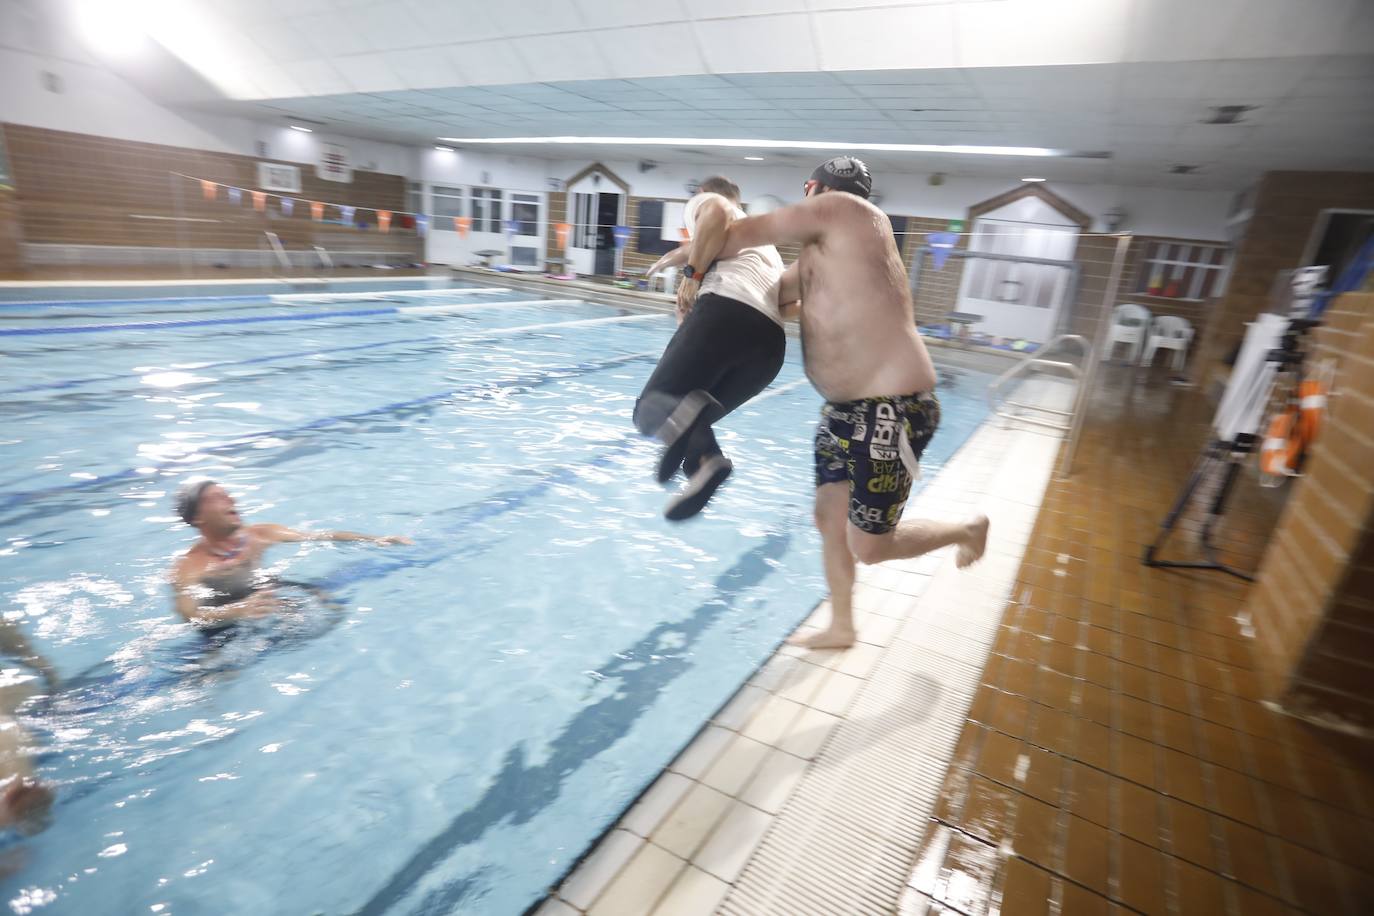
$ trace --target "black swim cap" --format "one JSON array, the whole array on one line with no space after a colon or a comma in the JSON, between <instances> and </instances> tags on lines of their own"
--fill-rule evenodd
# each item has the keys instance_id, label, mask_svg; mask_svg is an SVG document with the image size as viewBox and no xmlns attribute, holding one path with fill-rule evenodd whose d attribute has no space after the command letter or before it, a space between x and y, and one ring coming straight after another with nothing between
<instances>
[{"instance_id":1,"label":"black swim cap","mask_svg":"<svg viewBox=\"0 0 1374 916\"><path fill-rule=\"evenodd\" d=\"M833 190L844 191L868 199L872 188L872 179L866 164L857 158L846 156L838 156L817 167L811 175L811 179L818 181Z\"/></svg>"},{"instance_id":2,"label":"black swim cap","mask_svg":"<svg viewBox=\"0 0 1374 916\"><path fill-rule=\"evenodd\" d=\"M205 478L193 478L181 486L174 497L174 507L176 512L187 525L192 525L198 512L199 502L205 490L216 483L212 480Z\"/></svg>"}]
</instances>

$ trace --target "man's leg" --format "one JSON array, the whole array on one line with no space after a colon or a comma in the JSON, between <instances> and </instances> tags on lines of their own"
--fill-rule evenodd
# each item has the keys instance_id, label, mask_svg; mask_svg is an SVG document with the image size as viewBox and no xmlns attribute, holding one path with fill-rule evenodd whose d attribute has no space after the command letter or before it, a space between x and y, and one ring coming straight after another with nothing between
<instances>
[{"instance_id":1,"label":"man's leg","mask_svg":"<svg viewBox=\"0 0 1374 916\"><path fill-rule=\"evenodd\" d=\"M867 564L874 564L893 559L916 557L952 544L960 545L955 561L960 569L966 567L980 559L985 550L989 521L986 516L981 514L965 521L956 523L925 520L912 520L900 523L892 530L883 534L870 534L851 524L847 528L847 546L858 561Z\"/></svg>"},{"instance_id":2,"label":"man's leg","mask_svg":"<svg viewBox=\"0 0 1374 916\"><path fill-rule=\"evenodd\" d=\"M853 644L855 635L852 607L852 595L855 576L855 557L851 552L846 538L849 484L840 482L822 484L816 490L815 521L822 538L824 568L830 592L832 615L830 623L826 629L812 634L794 636L788 639L789 644L815 649L830 648L845 648Z\"/></svg>"}]
</instances>

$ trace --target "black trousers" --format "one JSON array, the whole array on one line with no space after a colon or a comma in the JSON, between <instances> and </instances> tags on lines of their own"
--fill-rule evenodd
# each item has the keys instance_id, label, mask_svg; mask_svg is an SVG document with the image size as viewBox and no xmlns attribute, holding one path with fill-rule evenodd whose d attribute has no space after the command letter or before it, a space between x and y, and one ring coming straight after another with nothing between
<instances>
[{"instance_id":1,"label":"black trousers","mask_svg":"<svg viewBox=\"0 0 1374 916\"><path fill-rule=\"evenodd\" d=\"M764 390L779 373L785 357L786 337L781 327L758 310L737 300L709 293L699 297L692 310L674 334L636 404L633 421L642 434L651 435L657 430L645 429L639 404L649 392L659 392L677 398L699 389L710 393L723 407L698 426L689 442L682 467L688 476L694 473L704 458L722 453L710 425Z\"/></svg>"}]
</instances>

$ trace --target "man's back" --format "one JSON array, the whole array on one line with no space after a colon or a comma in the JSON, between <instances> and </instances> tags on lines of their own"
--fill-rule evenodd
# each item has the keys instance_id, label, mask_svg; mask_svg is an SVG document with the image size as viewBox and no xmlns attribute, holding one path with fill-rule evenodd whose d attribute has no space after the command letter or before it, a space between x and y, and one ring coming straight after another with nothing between
<instances>
[{"instance_id":1,"label":"man's back","mask_svg":"<svg viewBox=\"0 0 1374 916\"><path fill-rule=\"evenodd\" d=\"M915 327L907 277L886 215L870 203L849 193L829 192L806 201L820 230L804 244L799 262L802 303L801 316L807 375L827 400L839 402L884 395L902 395L933 390L936 381L934 367Z\"/></svg>"}]
</instances>

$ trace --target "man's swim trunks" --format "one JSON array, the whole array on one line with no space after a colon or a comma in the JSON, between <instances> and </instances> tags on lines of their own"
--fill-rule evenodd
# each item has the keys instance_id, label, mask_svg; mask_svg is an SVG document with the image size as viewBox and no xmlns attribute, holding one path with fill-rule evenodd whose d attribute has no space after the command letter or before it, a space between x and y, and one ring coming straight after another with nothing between
<instances>
[{"instance_id":1,"label":"man's swim trunks","mask_svg":"<svg viewBox=\"0 0 1374 916\"><path fill-rule=\"evenodd\" d=\"M900 518L914 480L919 474L917 462L938 426L940 413L937 399L932 393L878 397L843 403L825 403L815 439L816 485L848 481L850 498L848 518L857 528L872 534L883 534L893 529Z\"/></svg>"}]
</instances>

